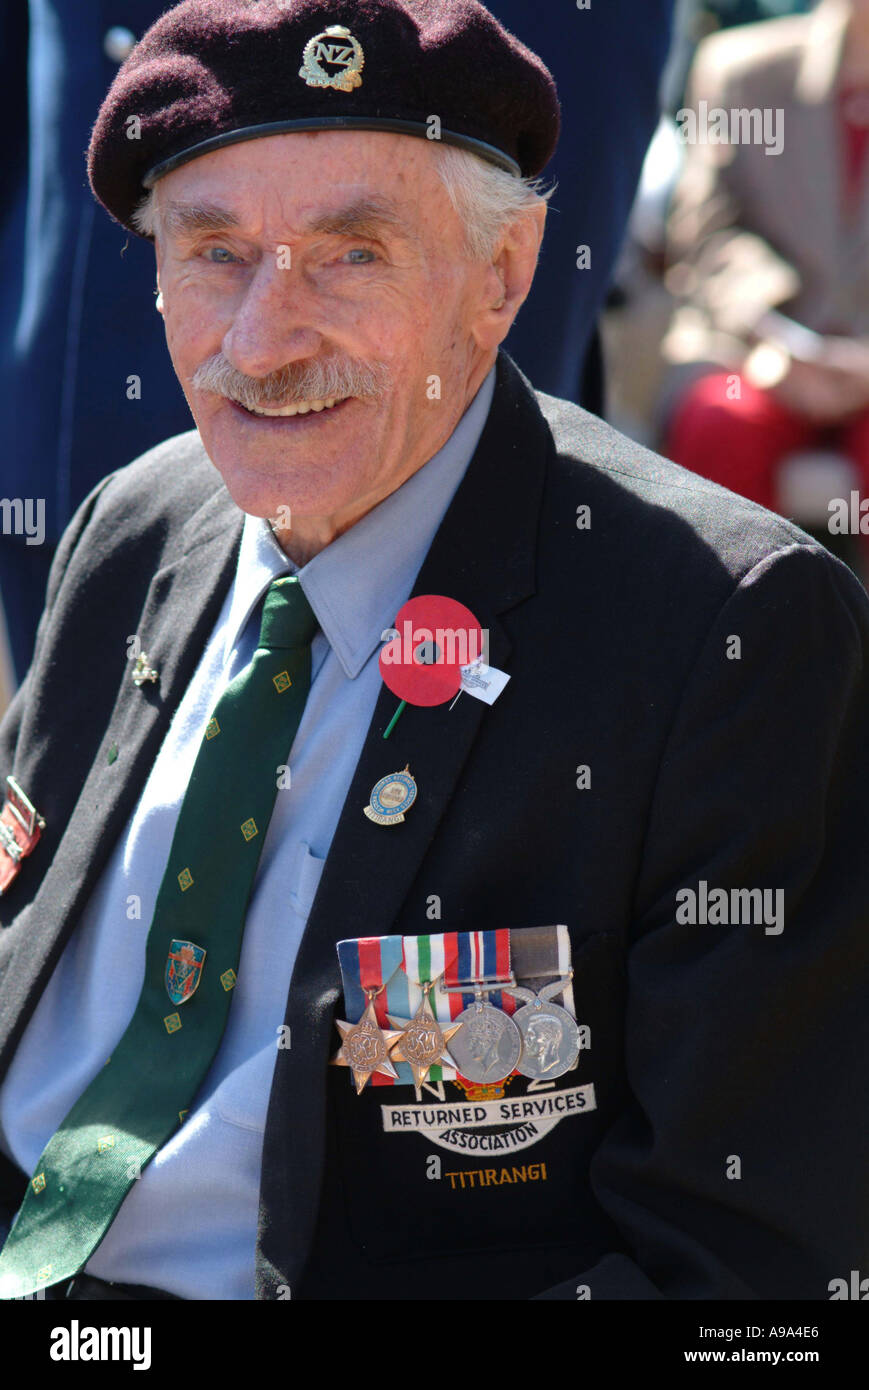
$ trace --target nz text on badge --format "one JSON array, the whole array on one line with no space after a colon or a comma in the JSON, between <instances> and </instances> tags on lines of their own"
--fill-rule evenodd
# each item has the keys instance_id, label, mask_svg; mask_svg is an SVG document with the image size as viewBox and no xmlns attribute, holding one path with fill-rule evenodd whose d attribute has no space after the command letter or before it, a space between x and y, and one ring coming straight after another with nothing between
<instances>
[{"instance_id":1,"label":"nz text on badge","mask_svg":"<svg viewBox=\"0 0 869 1390\"><path fill-rule=\"evenodd\" d=\"M345 26L332 25L311 38L305 46L302 65L297 75L303 78L308 86L329 88L348 93L362 85L362 72L365 60L361 45Z\"/></svg>"}]
</instances>

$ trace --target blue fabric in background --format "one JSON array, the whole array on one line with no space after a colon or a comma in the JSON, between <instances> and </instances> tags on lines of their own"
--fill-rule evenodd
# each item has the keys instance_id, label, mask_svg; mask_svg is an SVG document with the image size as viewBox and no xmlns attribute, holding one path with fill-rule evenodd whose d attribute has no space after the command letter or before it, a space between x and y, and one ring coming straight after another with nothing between
<instances>
[{"instance_id":1,"label":"blue fabric in background","mask_svg":"<svg viewBox=\"0 0 869 1390\"><path fill-rule=\"evenodd\" d=\"M620 250L645 154L659 119L658 85L670 46L673 0L590 0L590 9L579 9L575 0L488 0L491 12L544 60L556 80L562 107L562 133L556 154L545 175L559 184L551 200L540 261L532 290L504 346L538 390L578 402L586 356ZM590 247L591 269L577 270L577 246Z\"/></svg>"},{"instance_id":2,"label":"blue fabric in background","mask_svg":"<svg viewBox=\"0 0 869 1390\"><path fill-rule=\"evenodd\" d=\"M46 498L46 541L56 542L79 502L100 478L169 435L190 428L192 420L168 358L161 318L153 308L155 277L153 248L116 225L94 202L86 181L85 154L92 123L119 65L105 54L104 39L111 26L124 25L138 37L167 6L146 0L30 0L0 20L4 128L17 161L5 180L0 203L0 242L6 274L0 280L0 480L4 496ZM141 399L127 399L127 377L141 379Z\"/></svg>"}]
</instances>

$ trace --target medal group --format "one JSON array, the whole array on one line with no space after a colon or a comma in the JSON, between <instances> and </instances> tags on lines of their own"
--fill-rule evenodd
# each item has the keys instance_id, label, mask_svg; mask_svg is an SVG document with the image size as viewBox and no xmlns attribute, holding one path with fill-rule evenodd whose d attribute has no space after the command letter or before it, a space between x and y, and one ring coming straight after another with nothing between
<instances>
[{"instance_id":1,"label":"medal group","mask_svg":"<svg viewBox=\"0 0 869 1390\"><path fill-rule=\"evenodd\" d=\"M438 936L365 938L338 943L348 1013L358 1021L336 1020L342 1044L332 1063L350 1068L358 1095L373 1076L378 1084L402 1084L396 1064L406 1063L418 1098L425 1081L459 1078L476 1085L495 1085L515 1073L536 1080L554 1080L577 1066L581 1034L572 1012L552 1001L558 994L572 1000L569 939L565 927L523 929L512 934L520 944L521 973L511 959L511 933L505 929ZM536 990L528 986L534 978L545 982Z\"/></svg>"}]
</instances>

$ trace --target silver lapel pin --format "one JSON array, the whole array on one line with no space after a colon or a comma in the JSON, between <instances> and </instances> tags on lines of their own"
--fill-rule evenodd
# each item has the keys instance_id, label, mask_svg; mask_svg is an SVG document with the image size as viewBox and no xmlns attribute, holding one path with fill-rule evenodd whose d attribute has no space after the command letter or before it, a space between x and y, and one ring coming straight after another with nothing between
<instances>
[{"instance_id":1,"label":"silver lapel pin","mask_svg":"<svg viewBox=\"0 0 869 1390\"><path fill-rule=\"evenodd\" d=\"M140 688L145 681L156 682L158 678L158 670L150 666L147 652L142 651L136 658L135 664L132 673L132 679L136 686Z\"/></svg>"}]
</instances>

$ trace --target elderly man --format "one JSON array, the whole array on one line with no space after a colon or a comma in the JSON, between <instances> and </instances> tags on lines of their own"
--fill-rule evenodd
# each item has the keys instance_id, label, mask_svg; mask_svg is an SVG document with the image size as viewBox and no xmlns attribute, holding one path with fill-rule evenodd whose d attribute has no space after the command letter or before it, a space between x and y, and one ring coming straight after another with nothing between
<instances>
[{"instance_id":1,"label":"elderly man","mask_svg":"<svg viewBox=\"0 0 869 1390\"><path fill-rule=\"evenodd\" d=\"M865 1255L866 1111L847 1102L865 1081L869 611L851 573L794 527L638 448L574 406L536 395L499 347L532 281L546 205L535 183L557 136L557 101L547 71L473 0L188 0L158 21L121 70L96 123L89 157L93 189L119 222L154 238L168 347L198 426L105 479L77 513L55 561L32 669L1 730L6 772L0 996L2 1196L14 1223L0 1256L3 1297L245 1299L824 1297ZM487 639L483 664L450 660L443 635ZM558 1055L543 1068L535 1039L545 1018Z\"/></svg>"}]
</instances>

